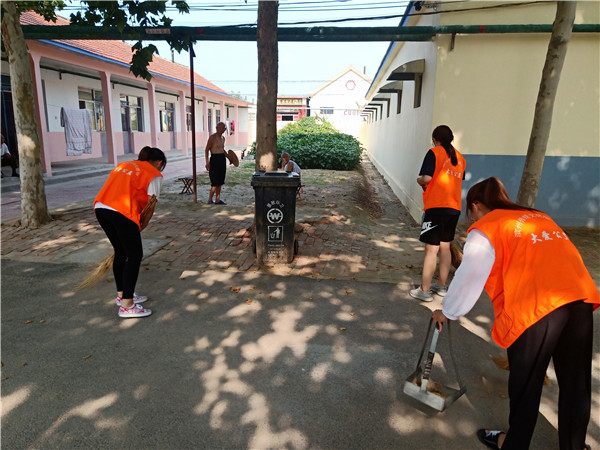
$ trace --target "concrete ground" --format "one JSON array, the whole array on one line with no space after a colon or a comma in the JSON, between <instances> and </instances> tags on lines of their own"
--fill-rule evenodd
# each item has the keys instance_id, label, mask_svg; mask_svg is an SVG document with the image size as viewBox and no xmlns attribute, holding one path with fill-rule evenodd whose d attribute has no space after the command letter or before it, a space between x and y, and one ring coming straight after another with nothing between
<instances>
[{"instance_id":1,"label":"concrete ground","mask_svg":"<svg viewBox=\"0 0 600 450\"><path fill-rule=\"evenodd\" d=\"M155 311L148 319L118 319L113 280L108 276L92 289L76 291L75 287L110 250L89 206L106 175L52 183L55 221L35 231L19 228L10 215L10 192L2 190L2 445L8 448L286 448L361 449L372 448L463 449L484 448L474 434L479 427L506 428L508 412L507 372L499 370L490 357L504 354L491 340L492 307L486 296L452 328L454 353L468 392L441 414L403 394L404 379L415 370L432 309L441 307L441 297L426 305L407 295L420 276L423 248L417 240L418 229L367 160L359 174L348 174L347 194L328 185L308 187L296 210L301 252L290 265L267 266L255 264L250 243L253 192L249 184L225 190L227 206L217 207L203 203L208 188L201 188L202 203L193 204L190 196L180 195L176 177L189 174L189 158L173 162L155 218L144 232L145 254L137 289L150 297L146 305ZM558 448L556 409L558 390L553 370L548 371L552 385L545 387L532 449ZM597 325L594 340L593 404L587 442L596 449L600 441L600 333ZM443 332L434 363L433 379L456 388L448 345L448 333ZM581 245L582 255L599 283L597 245ZM349 188L372 189L376 208L365 207ZM573 241L586 243L590 236L584 230L573 230Z\"/></svg>"}]
</instances>

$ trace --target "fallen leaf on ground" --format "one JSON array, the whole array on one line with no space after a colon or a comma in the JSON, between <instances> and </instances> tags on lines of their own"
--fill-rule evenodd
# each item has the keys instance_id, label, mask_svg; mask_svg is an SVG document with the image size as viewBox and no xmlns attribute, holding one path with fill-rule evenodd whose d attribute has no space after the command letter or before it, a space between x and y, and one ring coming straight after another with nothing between
<instances>
[{"instance_id":1,"label":"fallen leaf on ground","mask_svg":"<svg viewBox=\"0 0 600 450\"><path fill-rule=\"evenodd\" d=\"M32 323L32 320L29 320L25 321L25 324L29 324Z\"/></svg>"},{"instance_id":2,"label":"fallen leaf on ground","mask_svg":"<svg viewBox=\"0 0 600 450\"><path fill-rule=\"evenodd\" d=\"M43 319L42 320L41 318L40 323L44 323L47 321Z\"/></svg>"},{"instance_id":3,"label":"fallen leaf on ground","mask_svg":"<svg viewBox=\"0 0 600 450\"><path fill-rule=\"evenodd\" d=\"M355 316L357 314L353 312L350 313L351 316Z\"/></svg>"},{"instance_id":4,"label":"fallen leaf on ground","mask_svg":"<svg viewBox=\"0 0 600 450\"><path fill-rule=\"evenodd\" d=\"M252 301L249 297L247 300L246 298L246 302L249 306L252 302Z\"/></svg>"},{"instance_id":5,"label":"fallen leaf on ground","mask_svg":"<svg viewBox=\"0 0 600 450\"><path fill-rule=\"evenodd\" d=\"M353 292L351 290L347 290L345 291L347 295L351 294Z\"/></svg>"},{"instance_id":6,"label":"fallen leaf on ground","mask_svg":"<svg viewBox=\"0 0 600 450\"><path fill-rule=\"evenodd\" d=\"M83 356L83 359L87 359L91 358L91 355L87 355Z\"/></svg>"},{"instance_id":7,"label":"fallen leaf on ground","mask_svg":"<svg viewBox=\"0 0 600 450\"><path fill-rule=\"evenodd\" d=\"M342 331L346 331L346 328L344 327L340 327L339 330Z\"/></svg>"},{"instance_id":8,"label":"fallen leaf on ground","mask_svg":"<svg viewBox=\"0 0 600 450\"><path fill-rule=\"evenodd\" d=\"M240 292L241 288L240 286L231 286L230 289L231 292Z\"/></svg>"}]
</instances>

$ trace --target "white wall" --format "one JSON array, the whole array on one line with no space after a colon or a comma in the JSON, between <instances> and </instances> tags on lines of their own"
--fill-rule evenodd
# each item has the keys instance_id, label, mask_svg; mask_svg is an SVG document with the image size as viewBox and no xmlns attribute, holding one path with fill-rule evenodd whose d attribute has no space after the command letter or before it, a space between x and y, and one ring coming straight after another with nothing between
<instances>
[{"instance_id":1,"label":"white wall","mask_svg":"<svg viewBox=\"0 0 600 450\"><path fill-rule=\"evenodd\" d=\"M403 64L416 60L425 59L425 71L423 77L420 107L414 108L415 83L411 81L404 81L400 115L396 113L397 109L396 94L392 95L389 118L384 117L364 127L360 138L367 149L369 157L388 182L398 197L407 208L413 217L418 220L422 214L422 189L417 185L416 181L425 153L431 146L431 133L436 124L432 122L434 98L436 93L435 78L437 59L437 45L433 42L399 42L395 46L370 96L377 94L378 87L388 83L387 78L392 71ZM418 25L435 25L433 16L425 16Z\"/></svg>"}]
</instances>

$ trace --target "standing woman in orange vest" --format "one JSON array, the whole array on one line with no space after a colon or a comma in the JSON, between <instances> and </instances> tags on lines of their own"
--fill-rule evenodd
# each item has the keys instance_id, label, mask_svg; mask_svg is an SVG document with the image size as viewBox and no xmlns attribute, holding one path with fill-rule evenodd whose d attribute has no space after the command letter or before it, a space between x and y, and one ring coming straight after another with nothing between
<instances>
[{"instance_id":1,"label":"standing woman in orange vest","mask_svg":"<svg viewBox=\"0 0 600 450\"><path fill-rule=\"evenodd\" d=\"M461 191L466 165L465 159L451 144L454 138L451 129L445 125L440 125L433 130L432 137L434 147L429 150L425 156L417 182L423 189L424 214L420 236L420 241L425 243L425 254L421 285L417 288L410 291L412 297L428 302L433 300L433 291L443 297L447 291L446 282L451 263L451 254L450 245L454 238L456 228L461 211ZM438 252L440 261L438 283L432 284L433 276L435 272Z\"/></svg>"},{"instance_id":2,"label":"standing woman in orange vest","mask_svg":"<svg viewBox=\"0 0 600 450\"><path fill-rule=\"evenodd\" d=\"M492 337L496 343L507 350L510 372L508 386L510 405L508 432L480 429L477 434L481 442L491 448L526 449L530 443L536 423L545 373L552 357L559 385L558 428L560 449L584 449L591 404L591 377L593 324L592 311L600 306L600 295L577 250L562 229L547 215L534 209L520 206L511 201L503 184L496 178L489 178L472 186L467 195L467 215L477 221L469 228L461 265L457 271L444 299L443 309L433 311L433 319L438 323L455 320L469 312L485 287L493 305L495 317L492 329Z\"/></svg>"},{"instance_id":3,"label":"standing woman in orange vest","mask_svg":"<svg viewBox=\"0 0 600 450\"><path fill-rule=\"evenodd\" d=\"M116 303L119 307L118 317L126 318L150 316L152 311L139 305L148 299L134 293L143 254L141 232L148 224L154 211L155 202L151 201L152 195L158 198L162 184L162 172L167 164L166 156L159 148L145 147L140 151L139 160L123 162L113 169L104 185L94 200L94 208L97 219L107 236L114 250L113 272L117 289Z\"/></svg>"}]
</instances>

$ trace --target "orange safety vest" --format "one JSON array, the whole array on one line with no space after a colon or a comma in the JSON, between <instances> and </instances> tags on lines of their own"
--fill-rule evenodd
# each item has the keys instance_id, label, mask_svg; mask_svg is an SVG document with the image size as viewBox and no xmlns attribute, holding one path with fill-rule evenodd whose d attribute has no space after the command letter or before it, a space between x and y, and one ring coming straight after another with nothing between
<instances>
[{"instance_id":1,"label":"orange safety vest","mask_svg":"<svg viewBox=\"0 0 600 450\"><path fill-rule=\"evenodd\" d=\"M425 210L442 207L447 208L452 208L460 211L462 207L461 202L461 194L462 182L466 167L466 162L463 156L456 149L456 155L458 162L456 166L452 165L451 160L442 146L437 146L431 149L434 152L436 160L436 166L434 174L431 181L427 184L426 189L423 193L423 201Z\"/></svg>"},{"instance_id":2,"label":"orange safety vest","mask_svg":"<svg viewBox=\"0 0 600 450\"><path fill-rule=\"evenodd\" d=\"M586 268L578 251L560 227L547 215L538 211L497 209L488 213L469 228L469 232L475 228L481 231L490 239L495 251L495 261L485 287L494 307L495 318L492 329L492 336L495 342L503 348L507 348L528 328L548 314L566 304L579 300L595 304L594 309L600 307L600 295L594 282Z\"/></svg>"},{"instance_id":3,"label":"orange safety vest","mask_svg":"<svg viewBox=\"0 0 600 450\"><path fill-rule=\"evenodd\" d=\"M149 198L147 190L150 183L155 177L163 175L153 165L146 161L135 160L121 163L111 171L107 180L95 199L94 204L100 202L114 209L140 226L140 214L147 203Z\"/></svg>"}]
</instances>

